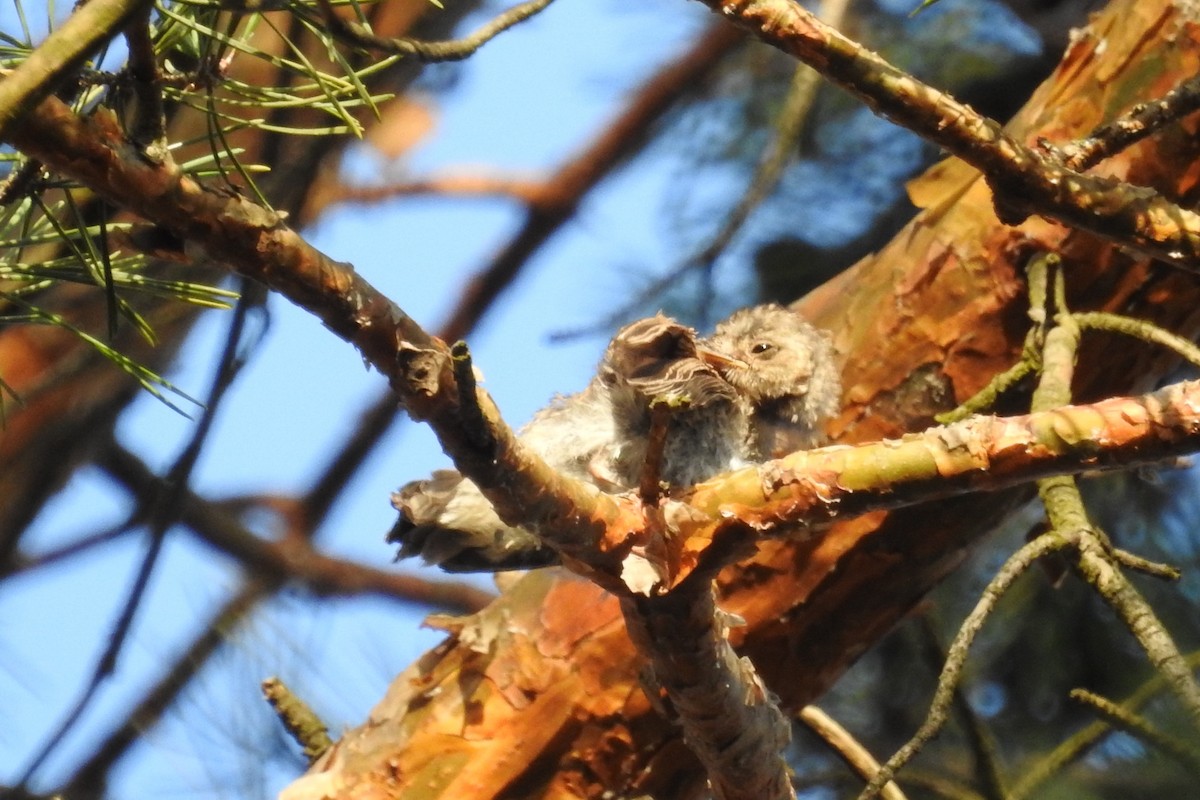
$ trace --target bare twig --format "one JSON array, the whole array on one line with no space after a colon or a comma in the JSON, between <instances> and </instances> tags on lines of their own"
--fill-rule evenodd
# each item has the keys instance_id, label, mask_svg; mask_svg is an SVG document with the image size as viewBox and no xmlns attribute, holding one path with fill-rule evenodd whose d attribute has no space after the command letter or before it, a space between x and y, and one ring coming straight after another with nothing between
<instances>
[{"instance_id":1,"label":"bare twig","mask_svg":"<svg viewBox=\"0 0 1200 800\"><path fill-rule=\"evenodd\" d=\"M264 680L262 684L263 695L272 707L288 734L302 747L305 757L310 764L316 760L333 745L327 727L310 707L277 677L271 677Z\"/></svg>"},{"instance_id":2,"label":"bare twig","mask_svg":"<svg viewBox=\"0 0 1200 800\"><path fill-rule=\"evenodd\" d=\"M349 595L375 594L408 602L416 601L464 613L475 613L494 599L491 594L459 582L439 582L378 570L368 566L337 560L314 551L305 535L289 535L276 542L265 542L250 533L225 511L186 492L180 519L200 534L203 539L242 561L257 577L246 584L204 628L182 656L123 718L122 723L97 746L69 782L69 786L84 788L97 786L109 769L145 731L150 729L178 694L223 641L230 629L285 583L301 580L315 593ZM138 459L112 443L99 460L102 466L143 500L164 492L163 480Z\"/></svg>"},{"instance_id":3,"label":"bare twig","mask_svg":"<svg viewBox=\"0 0 1200 800\"><path fill-rule=\"evenodd\" d=\"M149 31L150 6L148 4L143 13L139 13L124 30L129 52L129 59L126 69L131 79L135 102L131 135L132 140L142 147L146 157L160 161L166 154L166 122L161 87L161 77Z\"/></svg>"},{"instance_id":4,"label":"bare twig","mask_svg":"<svg viewBox=\"0 0 1200 800\"><path fill-rule=\"evenodd\" d=\"M1170 736L1159 730L1135 712L1092 692L1076 688L1069 693L1071 698L1093 709L1112 726L1129 734L1157 748L1178 762L1193 774L1200 775L1200 751L1193 747L1188 747L1185 742L1176 737Z\"/></svg>"},{"instance_id":5,"label":"bare twig","mask_svg":"<svg viewBox=\"0 0 1200 800\"><path fill-rule=\"evenodd\" d=\"M961 684L955 687L953 702L953 710L957 717L974 759L976 782L983 785L983 794L990 800L1006 800L1008 792L995 742L977 713L976 715ZM945 662L945 650L928 614L923 614L919 621L922 644L928 661L936 666Z\"/></svg>"},{"instance_id":6,"label":"bare twig","mask_svg":"<svg viewBox=\"0 0 1200 800\"><path fill-rule=\"evenodd\" d=\"M1151 607L1123 573L1100 541L1093 536L1084 538L1080 545L1078 568L1081 575L1121 619L1147 655L1156 670L1161 673L1185 710L1190 714L1195 725L1200 730L1200 687L1172 638Z\"/></svg>"},{"instance_id":7,"label":"bare twig","mask_svg":"<svg viewBox=\"0 0 1200 800\"><path fill-rule=\"evenodd\" d=\"M277 588L278 582L252 580L226 601L209 622L201 627L201 632L187 650L147 692L131 711L121 716L122 723L108 734L76 770L60 793L63 797L86 796L104 783L104 778L111 768L142 735L159 720L180 692L225 641L231 631L256 607L259 601Z\"/></svg>"},{"instance_id":8,"label":"bare twig","mask_svg":"<svg viewBox=\"0 0 1200 800\"><path fill-rule=\"evenodd\" d=\"M345 203L371 204L398 197L430 195L476 197L497 197L514 199L529 205L534 204L547 191L544 180L494 175L463 174L437 175L398 181L394 183L377 186L339 184L326 190L320 199L324 204Z\"/></svg>"},{"instance_id":9,"label":"bare twig","mask_svg":"<svg viewBox=\"0 0 1200 800\"><path fill-rule=\"evenodd\" d=\"M640 290L636 296L598 322L580 328L556 332L551 336L554 341L565 341L581 336L610 330L618 325L637 309L642 307L678 282L680 278L695 269L703 270L704 299L699 305L705 317L710 313L711 300L707 287L711 286L711 274L716 262L727 249L753 213L769 196L776 186L794 155L797 141L803 131L820 84L820 75L806 64L797 66L775 123L773 134L761 155L748 187L725 219L718 231L707 244L668 269L664 274ZM841 25L850 0L823 0L818 11L819 17L833 28Z\"/></svg>"},{"instance_id":10,"label":"bare twig","mask_svg":"<svg viewBox=\"0 0 1200 800\"><path fill-rule=\"evenodd\" d=\"M514 274L542 244L573 216L580 200L618 165L634 153L650 135L653 126L682 95L712 71L725 55L745 38L727 25L714 25L704 32L689 49L642 86L604 133L573 158L561 165L545 182L545 189L531 205L529 213L521 229L493 258L491 262L468 281L461 310L447 321L443 330L449 340L458 339L479 318L477 309L487 305L501 290L509 285Z\"/></svg>"},{"instance_id":11,"label":"bare twig","mask_svg":"<svg viewBox=\"0 0 1200 800\"><path fill-rule=\"evenodd\" d=\"M236 518L221 506L198 497L188 491L180 511L180 519L209 544L239 561L251 572L277 581L299 581L316 594L338 596L372 595L410 602L418 602L460 613L474 613L495 598L491 593L460 582L435 581L378 569L364 564L333 558L318 552L300 530L275 541L266 541L248 531ZM110 443L97 458L98 465L142 500L164 491L163 480L138 458L114 443ZM320 523L320 518L303 517L302 521L311 527Z\"/></svg>"},{"instance_id":12,"label":"bare twig","mask_svg":"<svg viewBox=\"0 0 1200 800\"><path fill-rule=\"evenodd\" d=\"M986 586L973 610L963 622L948 650L946 662L940 675L934 697L924 721L912 738L896 752L874 776L859 796L859 800L867 800L876 796L882 787L936 735L949 719L949 713L972 642L998 601L1017 579L1038 560L1052 553L1061 551L1069 545L1066 539L1054 533L1047 533L1026 544L1010 557Z\"/></svg>"},{"instance_id":13,"label":"bare twig","mask_svg":"<svg viewBox=\"0 0 1200 800\"><path fill-rule=\"evenodd\" d=\"M1023 800L1033 796L1049 779L1080 758L1111 731L1111 725L1105 721L1098 721L1090 724L1055 747L1053 751L1033 764L1030 768L1025 770L1010 792L1009 800ZM1129 712L1135 711L1165 687L1166 682L1161 674L1156 673L1120 705ZM1200 653L1191 653L1186 659L1189 668L1194 669L1200 664Z\"/></svg>"},{"instance_id":14,"label":"bare twig","mask_svg":"<svg viewBox=\"0 0 1200 800\"><path fill-rule=\"evenodd\" d=\"M1200 108L1200 78L1192 78L1181 83L1157 101L1136 104L1127 114L1098 128L1086 137L1057 148L1056 153L1066 168L1081 172L1087 170L1101 161L1147 137Z\"/></svg>"},{"instance_id":15,"label":"bare twig","mask_svg":"<svg viewBox=\"0 0 1200 800\"><path fill-rule=\"evenodd\" d=\"M553 0L529 0L504 11L470 35L459 39L433 42L407 37L380 37L358 24L343 18L337 14L330 0L318 0L329 30L337 39L352 46L394 54L411 56L425 62L439 62L463 60L474 54L481 46L509 28L537 14L549 5Z\"/></svg>"},{"instance_id":16,"label":"bare twig","mask_svg":"<svg viewBox=\"0 0 1200 800\"><path fill-rule=\"evenodd\" d=\"M107 644L78 700L42 748L34 755L19 781L24 785L74 726L93 700L106 679L112 675L162 550L168 528L178 517L178 511L194 466L198 459L225 394L243 365L239 354L246 315L251 303L251 294L244 293L232 317L223 352L201 416L190 440L172 466L163 482L165 491L144 499L131 518L145 518L148 524L149 544L125 601L109 635Z\"/></svg>"},{"instance_id":17,"label":"bare twig","mask_svg":"<svg viewBox=\"0 0 1200 800\"><path fill-rule=\"evenodd\" d=\"M839 723L818 707L811 705L803 707L797 715L797 719L809 728L847 764L862 780L869 780L879 769L879 763L863 745ZM880 789L880 796L885 800L906 800L906 796L895 782L889 781Z\"/></svg>"},{"instance_id":18,"label":"bare twig","mask_svg":"<svg viewBox=\"0 0 1200 800\"><path fill-rule=\"evenodd\" d=\"M1165 330L1147 321L1104 312L1079 312L1072 315L1076 323L1083 329L1104 330L1120 333L1171 349L1193 365L1200 366L1200 348L1189 340Z\"/></svg>"}]
</instances>

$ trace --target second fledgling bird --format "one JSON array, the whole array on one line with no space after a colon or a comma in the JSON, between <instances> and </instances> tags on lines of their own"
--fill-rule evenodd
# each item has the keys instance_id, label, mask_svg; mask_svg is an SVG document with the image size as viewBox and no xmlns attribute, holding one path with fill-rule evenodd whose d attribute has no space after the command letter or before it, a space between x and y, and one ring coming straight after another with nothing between
<instances>
[{"instance_id":1,"label":"second fledgling bird","mask_svg":"<svg viewBox=\"0 0 1200 800\"><path fill-rule=\"evenodd\" d=\"M831 339L828 334L814 327L795 312L774 303L739 310L719 324L704 345L732 359L720 369L723 376L735 389L748 420L751 438L745 455L749 461L760 462L824 444L827 439L823 425L840 410L841 384Z\"/></svg>"}]
</instances>

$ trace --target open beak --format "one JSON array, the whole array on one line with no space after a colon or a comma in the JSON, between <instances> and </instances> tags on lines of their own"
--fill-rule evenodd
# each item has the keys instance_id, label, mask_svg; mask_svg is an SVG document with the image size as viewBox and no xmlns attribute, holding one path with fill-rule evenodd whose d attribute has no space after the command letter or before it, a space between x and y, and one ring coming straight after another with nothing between
<instances>
[{"instance_id":1,"label":"open beak","mask_svg":"<svg viewBox=\"0 0 1200 800\"><path fill-rule=\"evenodd\" d=\"M749 363L701 346L697 346L697 355L702 361L711 366L723 374L725 371L733 369L749 369Z\"/></svg>"}]
</instances>

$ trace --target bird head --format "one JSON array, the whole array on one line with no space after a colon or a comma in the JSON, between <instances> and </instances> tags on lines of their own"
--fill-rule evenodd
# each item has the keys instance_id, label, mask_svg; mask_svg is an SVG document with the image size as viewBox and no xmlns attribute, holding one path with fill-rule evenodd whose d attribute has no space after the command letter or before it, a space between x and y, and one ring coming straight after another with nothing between
<instances>
[{"instance_id":1,"label":"bird head","mask_svg":"<svg viewBox=\"0 0 1200 800\"><path fill-rule=\"evenodd\" d=\"M729 363L713 365L721 375L753 404L761 404L789 397L808 394L812 381L838 382L832 364L832 344L826 335L809 324L796 313L780 306L771 304L748 308L737 312L718 326L706 346L730 358Z\"/></svg>"},{"instance_id":2,"label":"bird head","mask_svg":"<svg viewBox=\"0 0 1200 800\"><path fill-rule=\"evenodd\" d=\"M732 368L734 359L721 352L699 346L695 330L661 314L633 322L618 331L610 343L601 364L601 377L611 388L629 390L645 401L663 401L701 407L720 401L731 401L735 395L734 388L724 379L720 370Z\"/></svg>"}]
</instances>

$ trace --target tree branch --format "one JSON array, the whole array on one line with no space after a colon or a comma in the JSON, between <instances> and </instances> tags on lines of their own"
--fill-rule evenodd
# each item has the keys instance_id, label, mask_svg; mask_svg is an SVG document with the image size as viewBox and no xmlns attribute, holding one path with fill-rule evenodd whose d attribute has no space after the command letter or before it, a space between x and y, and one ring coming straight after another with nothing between
<instances>
[{"instance_id":1,"label":"tree branch","mask_svg":"<svg viewBox=\"0 0 1200 800\"><path fill-rule=\"evenodd\" d=\"M315 594L339 596L373 595L423 603L461 613L475 613L495 598L490 593L459 582L433 581L331 557L318 551L306 537L292 534L277 541L265 541L246 530L237 518L217 504L197 496L189 490L184 493L179 516L206 543L235 559L249 571L265 579L276 581L300 581ZM136 456L114 443L109 443L96 458L96 463L143 502L161 494L166 483Z\"/></svg>"},{"instance_id":2,"label":"tree branch","mask_svg":"<svg viewBox=\"0 0 1200 800\"><path fill-rule=\"evenodd\" d=\"M150 0L92 0L78 6L62 25L55 30L17 67L0 80L0 138L6 138L12 125L25 113L54 91L65 77L82 65L89 55L106 42L140 10L151 6Z\"/></svg>"},{"instance_id":3,"label":"tree branch","mask_svg":"<svg viewBox=\"0 0 1200 800\"><path fill-rule=\"evenodd\" d=\"M484 44L511 27L530 18L548 6L553 0L530 0L505 10L470 35L459 39L442 41L425 41L409 37L381 37L358 24L342 18L336 12L330 0L318 0L330 32L339 40L354 47L394 54L411 56L425 62L438 62L463 60L471 56Z\"/></svg>"},{"instance_id":4,"label":"tree branch","mask_svg":"<svg viewBox=\"0 0 1200 800\"><path fill-rule=\"evenodd\" d=\"M1200 268L1200 214L1175 204L1156 192L1108 177L1079 174L1025 145L1004 131L1001 125L895 67L827 25L792 0L700 0L764 41L808 64L830 80L863 100L878 114L939 145L982 172L992 189L998 217L1010 226L1020 223L1030 214L1038 214L1137 249L1156 258L1195 271Z\"/></svg>"},{"instance_id":5,"label":"tree branch","mask_svg":"<svg viewBox=\"0 0 1200 800\"><path fill-rule=\"evenodd\" d=\"M522 449L482 391L479 405L494 446L478 447L475 434L465 434L448 351L346 264L330 261L272 214L244 198L206 190L170 165L149 164L136 156L109 115L101 111L86 121L50 97L13 129L12 143L111 200L169 229L194 248L271 287L314 314L388 376L414 417L427 419L459 469L482 486L505 520L545 530L550 544L587 561L600 574L619 577L629 531L645 530L641 509L633 502L620 502L558 475ZM1127 463L1126 458L1159 459L1195 449L1192 441L1168 422L1187 419L1188 383L1139 399L1122 399L1055 412L1069 427L1034 416L1007 420L980 418L895 443L820 450L735 474L691 495L692 504L717 517L726 496L754 510L748 519L767 529L802 518L810 523L984 489L994 489L1080 468ZM880 476L877 459L884 458L901 472ZM1101 449L1086 432L1105 431L1109 439ZM698 534L705 540L718 534L719 524ZM682 579L689 569L686 563L671 581ZM1044 440L1030 427L1045 425ZM906 481L894 483L894 474L904 474ZM878 499L869 489L887 494Z\"/></svg>"}]
</instances>

